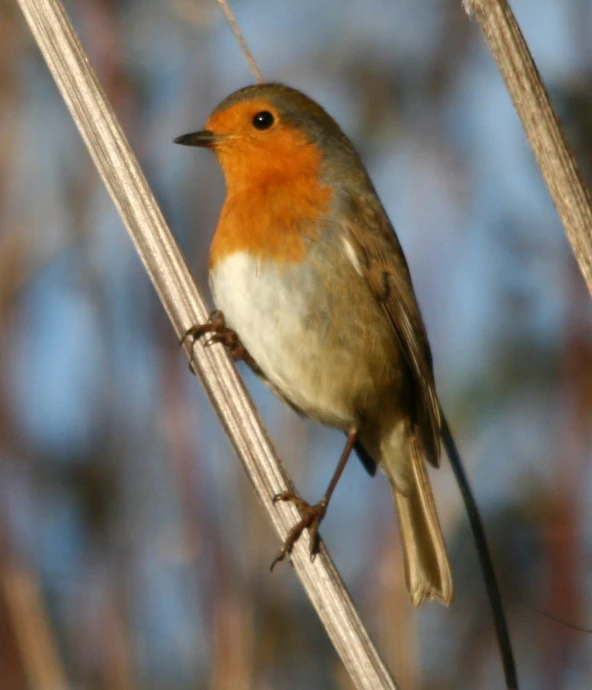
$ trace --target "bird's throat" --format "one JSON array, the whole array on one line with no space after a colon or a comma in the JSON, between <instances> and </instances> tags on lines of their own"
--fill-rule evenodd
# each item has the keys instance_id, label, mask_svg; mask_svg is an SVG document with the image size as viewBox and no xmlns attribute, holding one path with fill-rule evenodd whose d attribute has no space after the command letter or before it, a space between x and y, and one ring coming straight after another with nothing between
<instances>
[{"instance_id":1,"label":"bird's throat","mask_svg":"<svg viewBox=\"0 0 592 690\"><path fill-rule=\"evenodd\" d=\"M331 188L320 183L317 175L311 176L300 174L284 174L277 176L259 176L252 184L234 191L230 185L210 251L210 267L220 259L235 252L246 252L258 257L289 263L295 263L304 260L308 242L315 240L322 230L323 221L329 211L333 194Z\"/></svg>"}]
</instances>

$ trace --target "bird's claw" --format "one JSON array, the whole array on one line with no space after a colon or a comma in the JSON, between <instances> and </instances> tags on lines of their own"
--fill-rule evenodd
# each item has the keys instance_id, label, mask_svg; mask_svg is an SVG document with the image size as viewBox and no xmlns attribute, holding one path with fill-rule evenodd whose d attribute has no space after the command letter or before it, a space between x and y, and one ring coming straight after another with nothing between
<instances>
[{"instance_id":1,"label":"bird's claw","mask_svg":"<svg viewBox=\"0 0 592 690\"><path fill-rule=\"evenodd\" d=\"M223 344L228 350L230 354L235 361L244 361L254 369L258 370L257 366L254 360L246 349L242 344L236 332L226 326L224 316L221 311L215 310L210 316L208 321L202 324L197 324L188 329L181 339L180 344L183 345L188 338L191 338L193 344L204 335L209 334L209 338L203 347L209 347L214 344L219 343ZM193 364L193 354L190 361L191 369Z\"/></svg>"},{"instance_id":2,"label":"bird's claw","mask_svg":"<svg viewBox=\"0 0 592 690\"><path fill-rule=\"evenodd\" d=\"M186 340L191 339L192 344L207 333L217 334L229 329L226 328L224 317L221 311L216 310L211 313L207 322L200 324L196 324L191 327L185 332L180 341L180 346L183 346Z\"/></svg>"},{"instance_id":3,"label":"bird's claw","mask_svg":"<svg viewBox=\"0 0 592 690\"><path fill-rule=\"evenodd\" d=\"M277 563L285 559L292 551L294 545L298 540L305 529L308 528L310 533L310 560L314 563L319 547L319 538L318 531L321 523L325 516L327 507L327 503L325 499L314 505L310 505L295 493L291 491L287 491L276 494L273 498L273 502L285 501L293 503L302 514L302 519L291 528L280 550L270 566L272 572Z\"/></svg>"}]
</instances>

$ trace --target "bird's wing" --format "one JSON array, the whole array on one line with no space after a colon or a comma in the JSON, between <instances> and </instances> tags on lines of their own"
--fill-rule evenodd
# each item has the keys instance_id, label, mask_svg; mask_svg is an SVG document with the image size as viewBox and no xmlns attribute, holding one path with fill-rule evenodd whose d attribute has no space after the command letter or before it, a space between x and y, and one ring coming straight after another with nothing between
<instances>
[{"instance_id":1,"label":"bird's wing","mask_svg":"<svg viewBox=\"0 0 592 690\"><path fill-rule=\"evenodd\" d=\"M384 210L373 195L354 197L349 200L348 239L359 261L359 268L372 293L386 314L409 367L414 388L415 414L418 434L427 458L435 466L439 465L440 443L440 410L435 387L431 353L425 329L413 290L410 273L400 244Z\"/></svg>"}]
</instances>

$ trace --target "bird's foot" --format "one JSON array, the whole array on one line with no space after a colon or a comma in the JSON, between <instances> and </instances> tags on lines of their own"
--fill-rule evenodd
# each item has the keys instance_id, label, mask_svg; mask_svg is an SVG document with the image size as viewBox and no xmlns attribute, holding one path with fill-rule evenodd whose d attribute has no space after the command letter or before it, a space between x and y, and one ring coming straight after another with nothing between
<instances>
[{"instance_id":1,"label":"bird's foot","mask_svg":"<svg viewBox=\"0 0 592 690\"><path fill-rule=\"evenodd\" d=\"M283 545L278 554L272 563L270 568L272 571L276 564L281 561L292 552L293 546L300 537L304 529L308 528L310 532L310 556L311 562L315 560L319 545L319 537L318 532L320 525L326 514L328 501L324 498L318 503L314 505L310 505L295 493L291 491L287 491L275 495L273 499L274 504L280 501L285 501L293 503L299 510L303 516L301 520L295 525L291 529L286 538Z\"/></svg>"},{"instance_id":2,"label":"bird's foot","mask_svg":"<svg viewBox=\"0 0 592 690\"><path fill-rule=\"evenodd\" d=\"M243 345L235 331L226 326L224 316L221 311L217 310L210 315L209 320L202 324L195 325L188 329L181 339L181 346L189 338L194 344L198 339L207 334L210 334L206 347L219 342L225 346L235 361L243 361L256 370L258 369L255 361Z\"/></svg>"}]
</instances>

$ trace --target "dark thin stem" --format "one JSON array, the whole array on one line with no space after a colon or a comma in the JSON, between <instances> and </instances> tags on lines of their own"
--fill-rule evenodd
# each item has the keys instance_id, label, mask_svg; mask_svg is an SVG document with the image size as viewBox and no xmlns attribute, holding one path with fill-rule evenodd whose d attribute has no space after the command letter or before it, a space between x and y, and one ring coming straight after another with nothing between
<instances>
[{"instance_id":1,"label":"dark thin stem","mask_svg":"<svg viewBox=\"0 0 592 690\"><path fill-rule=\"evenodd\" d=\"M492 613L501 656L505 679L508 690L518 690L518 679L514 656L507 622L501 595L486 537L482 519L467 478L460 455L443 412L441 412L442 424L441 434L466 510L474 540Z\"/></svg>"}]
</instances>

